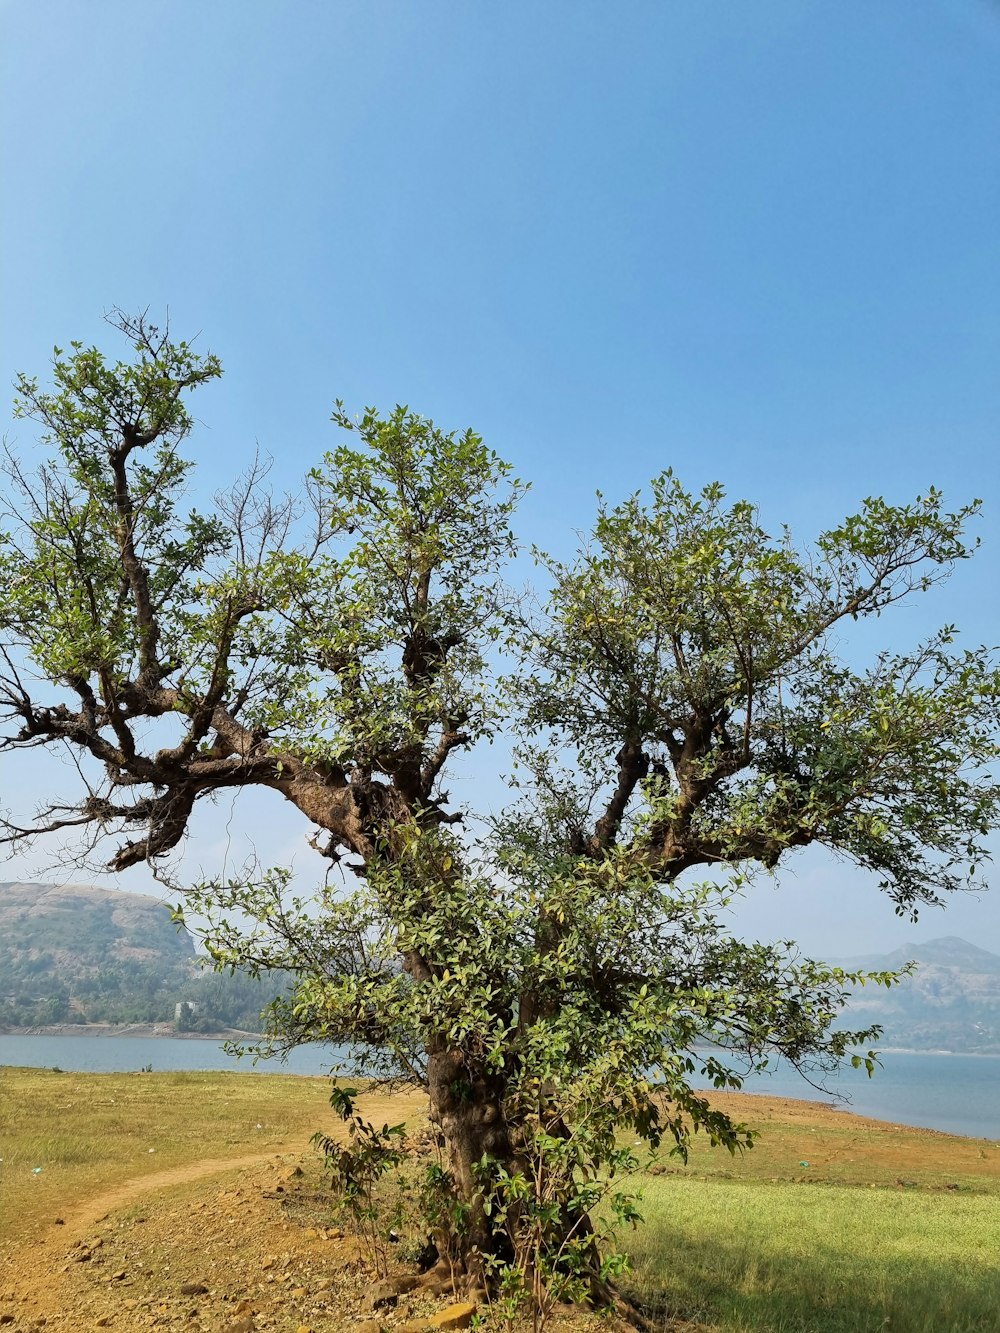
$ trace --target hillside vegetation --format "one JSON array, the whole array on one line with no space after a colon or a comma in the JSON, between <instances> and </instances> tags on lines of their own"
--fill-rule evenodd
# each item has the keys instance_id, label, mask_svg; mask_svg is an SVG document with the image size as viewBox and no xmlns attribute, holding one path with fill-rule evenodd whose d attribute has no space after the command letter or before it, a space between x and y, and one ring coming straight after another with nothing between
<instances>
[{"instance_id":1,"label":"hillside vegetation","mask_svg":"<svg viewBox=\"0 0 1000 1333\"><path fill-rule=\"evenodd\" d=\"M165 903L145 895L78 884L4 883L0 883L0 1027L101 1023L172 1023L180 1030L211 1032L227 1027L258 1030L261 1009L281 988L280 978L266 985L244 974L220 975L207 971L190 934L176 926Z\"/></svg>"}]
</instances>

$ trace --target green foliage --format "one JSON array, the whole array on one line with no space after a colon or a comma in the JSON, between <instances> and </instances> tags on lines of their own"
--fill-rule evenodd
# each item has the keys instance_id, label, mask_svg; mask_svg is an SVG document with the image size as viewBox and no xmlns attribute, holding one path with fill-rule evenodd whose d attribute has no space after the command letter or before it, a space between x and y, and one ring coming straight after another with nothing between
<instances>
[{"instance_id":1,"label":"green foliage","mask_svg":"<svg viewBox=\"0 0 1000 1333\"><path fill-rule=\"evenodd\" d=\"M571 748L573 770L584 778L576 787L565 774L544 773L549 787L561 781L570 833L582 839L587 807L607 772L607 753L618 745L636 767L628 793L642 792L651 849L678 870L687 863L754 862L771 867L793 847L821 842L875 872L902 910L913 910L964 884L986 852L984 840L996 812L996 789L987 767L996 756L998 674L988 649L951 652L955 629L946 627L910 653L880 653L869 670L857 672L840 661L829 631L844 621L880 616L893 604L933 586L973 550L961 535L978 502L948 514L937 490L901 508L870 498L860 514L818 538L814 550L796 552L787 531L776 541L760 526L755 509L744 501L728 506L717 483L694 496L669 471L654 481L649 505L638 496L600 513L590 546L571 565L543 558L554 584L548 617L536 626L531 655L538 668L518 682L528 724L547 737L542 755L525 755L537 779L551 762L552 736Z\"/></svg>"},{"instance_id":2,"label":"green foliage","mask_svg":"<svg viewBox=\"0 0 1000 1333\"><path fill-rule=\"evenodd\" d=\"M399 406L383 420L371 408L354 421L339 402L332 420L359 442L338 447L308 477L308 494L317 515L317 538L310 550L275 555L278 620L270 646L283 676L247 717L310 761L363 777L374 772L393 777L417 794L433 781L450 750L492 734L497 718L496 700L486 687L488 650L504 633L504 594L496 573L515 548L508 521L522 488L502 461L470 430L457 437Z\"/></svg>"},{"instance_id":3,"label":"green foliage","mask_svg":"<svg viewBox=\"0 0 1000 1333\"><path fill-rule=\"evenodd\" d=\"M348 1145L320 1133L315 1134L312 1141L323 1153L325 1166L331 1177L331 1181L355 1227L369 1242L379 1273L384 1276L388 1270L387 1236L383 1227L378 1187L384 1176L400 1166L403 1156L400 1143L403 1133L403 1125L375 1127L356 1112L354 1100L357 1094L356 1088L335 1086L330 1097L331 1107L348 1128Z\"/></svg>"},{"instance_id":4,"label":"green foliage","mask_svg":"<svg viewBox=\"0 0 1000 1333\"><path fill-rule=\"evenodd\" d=\"M8 513L15 527L0 540L0 579L14 595L5 598L4 609L22 644L50 678L66 681L107 673L124 680L137 665L147 666L156 649L176 658L184 640L172 636L157 645L137 617L122 587L123 560L138 556L147 570L147 596L159 613L175 613L178 634L184 633L182 608L192 599L195 577L208 558L228 548L229 538L223 520L179 512L178 503L192 464L180 456L179 447L193 425L181 393L220 376L218 358L197 355L187 342L173 343L157 330L122 317L118 325L133 341L138 360L109 365L100 351L75 342L68 357L57 347L53 359L54 392L42 392L34 378L18 377L15 416L37 421L52 452L32 484L12 457L7 460L13 495L33 495L33 504L16 503ZM123 513L120 502L125 468L129 460L129 514ZM136 451L153 444L149 458Z\"/></svg>"}]
</instances>

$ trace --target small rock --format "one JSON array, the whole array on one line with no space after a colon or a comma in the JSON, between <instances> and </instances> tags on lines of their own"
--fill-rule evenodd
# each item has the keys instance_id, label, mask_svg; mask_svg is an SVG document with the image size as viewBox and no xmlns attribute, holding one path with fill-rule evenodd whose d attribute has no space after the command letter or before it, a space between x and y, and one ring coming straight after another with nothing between
<instances>
[{"instance_id":1,"label":"small rock","mask_svg":"<svg viewBox=\"0 0 1000 1333\"><path fill-rule=\"evenodd\" d=\"M354 1333L382 1333L384 1327L379 1320L371 1319L363 1321L355 1326Z\"/></svg>"},{"instance_id":2,"label":"small rock","mask_svg":"<svg viewBox=\"0 0 1000 1333\"><path fill-rule=\"evenodd\" d=\"M180 1286L179 1291L182 1296L190 1296L207 1294L208 1290L207 1286L203 1283L199 1282L187 1282Z\"/></svg>"},{"instance_id":3,"label":"small rock","mask_svg":"<svg viewBox=\"0 0 1000 1333\"><path fill-rule=\"evenodd\" d=\"M231 1323L228 1327L228 1333L254 1333L255 1327L254 1317L251 1315Z\"/></svg>"},{"instance_id":4,"label":"small rock","mask_svg":"<svg viewBox=\"0 0 1000 1333\"><path fill-rule=\"evenodd\" d=\"M365 1303L372 1310L396 1307L399 1294L390 1281L383 1280L376 1283L369 1293Z\"/></svg>"},{"instance_id":5,"label":"small rock","mask_svg":"<svg viewBox=\"0 0 1000 1333\"><path fill-rule=\"evenodd\" d=\"M476 1304L468 1302L453 1304L428 1319L429 1328L447 1330L468 1328L477 1310Z\"/></svg>"},{"instance_id":6,"label":"small rock","mask_svg":"<svg viewBox=\"0 0 1000 1333\"><path fill-rule=\"evenodd\" d=\"M395 1277L388 1280L394 1292L399 1295L407 1294L421 1285L421 1278L412 1274L404 1274Z\"/></svg>"},{"instance_id":7,"label":"small rock","mask_svg":"<svg viewBox=\"0 0 1000 1333\"><path fill-rule=\"evenodd\" d=\"M98 1327L106 1327L111 1324L111 1320L109 1316L100 1316L95 1321L95 1325Z\"/></svg>"},{"instance_id":8,"label":"small rock","mask_svg":"<svg viewBox=\"0 0 1000 1333\"><path fill-rule=\"evenodd\" d=\"M10 1313L0 1314L0 1325L4 1325L13 1324L15 1321L15 1316Z\"/></svg>"},{"instance_id":9,"label":"small rock","mask_svg":"<svg viewBox=\"0 0 1000 1333\"><path fill-rule=\"evenodd\" d=\"M306 1287L297 1287L290 1292L293 1299L300 1300L304 1299L308 1294Z\"/></svg>"},{"instance_id":10,"label":"small rock","mask_svg":"<svg viewBox=\"0 0 1000 1333\"><path fill-rule=\"evenodd\" d=\"M117 1281L125 1279L127 1275L126 1270L122 1269L112 1273L112 1280Z\"/></svg>"}]
</instances>

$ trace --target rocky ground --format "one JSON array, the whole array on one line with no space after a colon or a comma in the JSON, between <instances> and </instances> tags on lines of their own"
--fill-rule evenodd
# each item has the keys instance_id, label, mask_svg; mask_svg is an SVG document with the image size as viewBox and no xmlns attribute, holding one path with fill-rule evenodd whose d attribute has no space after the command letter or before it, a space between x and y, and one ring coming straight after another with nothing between
<instances>
[{"instance_id":1,"label":"rocky ground","mask_svg":"<svg viewBox=\"0 0 1000 1333\"><path fill-rule=\"evenodd\" d=\"M203 1174L194 1163L186 1177L156 1186L132 1202L107 1212L98 1204L54 1224L42 1245L15 1256L0 1282L0 1322L15 1329L143 1329L149 1327L239 1331L264 1330L322 1333L410 1329L429 1319L428 1328L467 1327L474 1308L413 1267L391 1261L381 1277L360 1241L329 1225L329 1196L319 1190L313 1162L282 1154L237 1172Z\"/></svg>"}]
</instances>

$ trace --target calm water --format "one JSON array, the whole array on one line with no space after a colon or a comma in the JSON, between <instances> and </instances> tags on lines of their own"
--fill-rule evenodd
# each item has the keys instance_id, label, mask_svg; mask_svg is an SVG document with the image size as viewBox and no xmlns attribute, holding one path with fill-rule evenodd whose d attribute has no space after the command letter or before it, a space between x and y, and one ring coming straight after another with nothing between
<instances>
[{"instance_id":1,"label":"calm water","mask_svg":"<svg viewBox=\"0 0 1000 1333\"><path fill-rule=\"evenodd\" d=\"M862 1071L844 1070L838 1078L826 1081L830 1092L817 1091L787 1067L748 1079L745 1090L830 1103L836 1098L851 1111L889 1121L931 1128L972 1137L1000 1140L1000 1057L901 1053L884 1053L882 1068L871 1081ZM248 1071L326 1074L339 1058L335 1047L309 1046L293 1051L286 1062L237 1060L227 1055L222 1046L211 1041L165 1038L24 1035L0 1035L0 1066L58 1067L67 1071L129 1072L151 1065L154 1071L239 1069Z\"/></svg>"},{"instance_id":2,"label":"calm water","mask_svg":"<svg viewBox=\"0 0 1000 1333\"><path fill-rule=\"evenodd\" d=\"M744 1091L832 1103L858 1114L897 1123L936 1129L969 1137L1000 1140L1000 1056L953 1055L922 1053L882 1053L882 1066L871 1080L863 1070L843 1069L837 1077L824 1080L829 1093L812 1088L791 1067L779 1065L773 1074L764 1073L747 1079Z\"/></svg>"},{"instance_id":3,"label":"calm water","mask_svg":"<svg viewBox=\"0 0 1000 1333\"><path fill-rule=\"evenodd\" d=\"M285 1062L279 1059L254 1062L251 1057L237 1059L227 1053L222 1044L210 1040L162 1037L31 1035L0 1035L0 1065L48 1068L79 1072L133 1072L150 1065L154 1071L200 1071L237 1070L248 1072L284 1072L309 1075L327 1074L340 1057L337 1048L318 1045L307 1045L292 1051Z\"/></svg>"}]
</instances>

